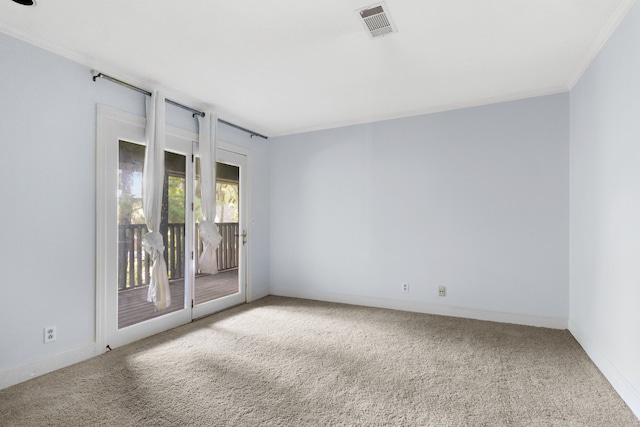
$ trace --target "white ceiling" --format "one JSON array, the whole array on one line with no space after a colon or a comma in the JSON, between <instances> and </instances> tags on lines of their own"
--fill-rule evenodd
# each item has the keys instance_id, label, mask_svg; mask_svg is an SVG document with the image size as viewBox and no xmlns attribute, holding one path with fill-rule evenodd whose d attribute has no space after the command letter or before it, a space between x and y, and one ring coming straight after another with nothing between
<instances>
[{"instance_id":1,"label":"white ceiling","mask_svg":"<svg viewBox=\"0 0 640 427\"><path fill-rule=\"evenodd\" d=\"M145 88L163 87L170 98L197 108L214 106L221 118L270 136L275 136L490 103L569 90L635 1L629 0L385 0L399 32L373 40L365 31L356 10L376 2L359 0L232 0L103 0L37 0L37 7L23 7L10 0L0 0L0 30Z\"/></svg>"}]
</instances>

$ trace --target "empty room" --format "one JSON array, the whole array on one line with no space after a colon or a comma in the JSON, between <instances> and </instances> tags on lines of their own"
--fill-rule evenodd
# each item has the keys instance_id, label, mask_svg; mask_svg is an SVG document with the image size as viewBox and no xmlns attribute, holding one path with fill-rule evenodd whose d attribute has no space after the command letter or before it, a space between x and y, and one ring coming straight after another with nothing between
<instances>
[{"instance_id":1,"label":"empty room","mask_svg":"<svg viewBox=\"0 0 640 427\"><path fill-rule=\"evenodd\" d=\"M579 1L357 0L297 1L172 1L0 0L0 272L0 426L194 425L611 426L640 426L640 7L632 0Z\"/></svg>"}]
</instances>

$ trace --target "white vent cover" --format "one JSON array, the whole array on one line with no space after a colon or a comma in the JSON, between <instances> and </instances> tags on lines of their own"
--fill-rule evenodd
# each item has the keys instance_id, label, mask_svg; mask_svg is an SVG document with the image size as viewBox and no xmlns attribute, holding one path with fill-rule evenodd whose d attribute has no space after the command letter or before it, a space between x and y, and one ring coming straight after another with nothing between
<instances>
[{"instance_id":1,"label":"white vent cover","mask_svg":"<svg viewBox=\"0 0 640 427\"><path fill-rule=\"evenodd\" d=\"M397 30L388 12L388 7L385 2L381 2L366 7L357 11L359 13L363 23L372 38L380 37L397 31Z\"/></svg>"}]
</instances>

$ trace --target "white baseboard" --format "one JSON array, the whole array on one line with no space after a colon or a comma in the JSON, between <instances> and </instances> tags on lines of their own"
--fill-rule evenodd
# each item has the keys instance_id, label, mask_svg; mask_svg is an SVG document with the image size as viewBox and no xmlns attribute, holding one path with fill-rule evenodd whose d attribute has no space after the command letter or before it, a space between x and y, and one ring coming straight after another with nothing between
<instances>
[{"instance_id":1,"label":"white baseboard","mask_svg":"<svg viewBox=\"0 0 640 427\"><path fill-rule=\"evenodd\" d=\"M2 371L0 371L0 389L2 389L54 371L88 359L97 355L96 346L95 341L77 348L56 355L47 359L33 362L20 366Z\"/></svg>"},{"instance_id":2,"label":"white baseboard","mask_svg":"<svg viewBox=\"0 0 640 427\"><path fill-rule=\"evenodd\" d=\"M247 302L250 302L258 300L263 298L269 295L269 291L264 289L260 289L260 290L252 292L247 298Z\"/></svg>"},{"instance_id":3,"label":"white baseboard","mask_svg":"<svg viewBox=\"0 0 640 427\"><path fill-rule=\"evenodd\" d=\"M603 353L598 347L571 318L569 321L569 330L594 363L636 416L640 419L640 393L632 384Z\"/></svg>"},{"instance_id":4,"label":"white baseboard","mask_svg":"<svg viewBox=\"0 0 640 427\"><path fill-rule=\"evenodd\" d=\"M481 320L557 329L568 329L568 318L501 312L436 304L362 296L276 287L271 287L269 292L273 295L323 301L406 311Z\"/></svg>"}]
</instances>

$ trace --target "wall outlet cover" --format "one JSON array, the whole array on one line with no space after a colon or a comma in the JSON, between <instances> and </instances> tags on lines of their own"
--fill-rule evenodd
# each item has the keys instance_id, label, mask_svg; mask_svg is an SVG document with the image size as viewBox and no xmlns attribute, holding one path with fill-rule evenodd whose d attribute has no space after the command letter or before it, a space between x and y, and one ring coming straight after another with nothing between
<instances>
[{"instance_id":1,"label":"wall outlet cover","mask_svg":"<svg viewBox=\"0 0 640 427\"><path fill-rule=\"evenodd\" d=\"M44 328L44 343L47 343L52 342L56 340L56 326L49 326Z\"/></svg>"}]
</instances>

